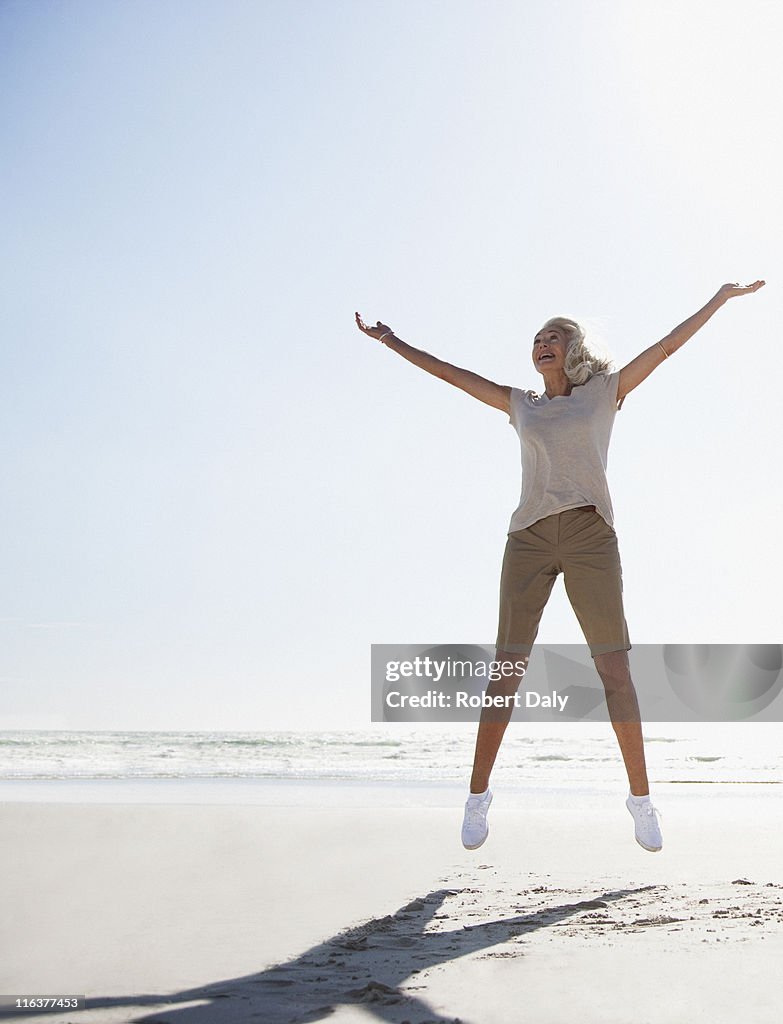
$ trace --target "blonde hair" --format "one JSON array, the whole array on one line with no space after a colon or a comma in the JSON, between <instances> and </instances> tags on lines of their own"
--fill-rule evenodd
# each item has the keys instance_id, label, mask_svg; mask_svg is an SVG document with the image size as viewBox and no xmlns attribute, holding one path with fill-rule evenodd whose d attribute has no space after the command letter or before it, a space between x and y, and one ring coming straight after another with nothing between
<instances>
[{"instance_id":1,"label":"blonde hair","mask_svg":"<svg viewBox=\"0 0 783 1024\"><path fill-rule=\"evenodd\" d=\"M595 351L587 341L585 329L577 321L564 317L553 317L544 324L542 330L553 327L560 328L566 336L567 346L564 371L571 384L575 386L584 384L595 374L606 372L612 368L611 360Z\"/></svg>"}]
</instances>

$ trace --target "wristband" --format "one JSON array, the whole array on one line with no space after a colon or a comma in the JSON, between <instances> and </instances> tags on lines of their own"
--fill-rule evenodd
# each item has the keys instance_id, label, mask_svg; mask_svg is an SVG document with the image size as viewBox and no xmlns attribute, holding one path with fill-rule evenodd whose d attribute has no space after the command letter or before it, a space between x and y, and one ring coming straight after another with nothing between
<instances>
[{"instance_id":1,"label":"wristband","mask_svg":"<svg viewBox=\"0 0 783 1024\"><path fill-rule=\"evenodd\" d=\"M387 331L386 333L381 336L378 340L381 344L383 341L386 337L394 334L394 332L392 331Z\"/></svg>"}]
</instances>

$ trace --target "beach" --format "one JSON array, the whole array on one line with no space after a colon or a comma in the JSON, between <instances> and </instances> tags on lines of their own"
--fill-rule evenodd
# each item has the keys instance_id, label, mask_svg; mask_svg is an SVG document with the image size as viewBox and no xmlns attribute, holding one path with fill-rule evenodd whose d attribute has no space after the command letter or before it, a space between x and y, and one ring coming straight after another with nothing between
<instances>
[{"instance_id":1,"label":"beach","mask_svg":"<svg viewBox=\"0 0 783 1024\"><path fill-rule=\"evenodd\" d=\"M451 784L397 786L388 783L224 780L126 782L5 782L0 785L1 859L4 899L0 991L5 994L84 994L87 1009L34 1016L49 1021L182 1023L318 1021L459 1022L470 1024L660 1021L777 1021L777 971L783 949L783 841L780 834L779 784L662 784L655 789L655 802L663 811L664 850L652 855L637 846L621 787L509 787L495 792L489 840L475 853L463 850L458 839L464 790Z\"/></svg>"}]
</instances>

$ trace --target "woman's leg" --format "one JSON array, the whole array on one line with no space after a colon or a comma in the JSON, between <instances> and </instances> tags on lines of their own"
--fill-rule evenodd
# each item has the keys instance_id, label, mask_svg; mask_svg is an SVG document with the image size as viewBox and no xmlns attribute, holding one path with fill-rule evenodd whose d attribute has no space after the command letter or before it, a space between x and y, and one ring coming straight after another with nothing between
<instances>
[{"instance_id":1,"label":"woman's leg","mask_svg":"<svg viewBox=\"0 0 783 1024\"><path fill-rule=\"evenodd\" d=\"M483 709L480 720L475 749L473 768L470 785L470 793L477 794L485 792L488 788L490 775L507 726L513 712L513 702L508 700L509 707ZM513 675L491 682L487 688L486 693L489 697L501 696L511 698L517 691L530 657L497 650L496 661L523 665L522 669Z\"/></svg>"},{"instance_id":2,"label":"woman's leg","mask_svg":"<svg viewBox=\"0 0 783 1024\"><path fill-rule=\"evenodd\" d=\"M647 796L649 791L637 695L631 679L627 649L630 645L623 607L622 572L616 534L595 509L581 508L563 514L561 537L564 565L564 579L566 591L588 642L593 650L615 646L615 650L593 655L596 668L604 685L608 710L625 765L631 792L634 796Z\"/></svg>"},{"instance_id":3,"label":"woman's leg","mask_svg":"<svg viewBox=\"0 0 783 1024\"><path fill-rule=\"evenodd\" d=\"M620 748L628 777L631 794L635 796L649 795L649 789L638 701L631 677L627 649L594 656L595 665L604 685L608 710Z\"/></svg>"},{"instance_id":4,"label":"woman's leg","mask_svg":"<svg viewBox=\"0 0 783 1024\"><path fill-rule=\"evenodd\" d=\"M489 684L486 692L488 696L514 697L523 677L542 614L559 571L556 564L556 544L558 516L554 515L540 520L531 527L510 533L507 538L501 573L498 630L496 641L496 661L523 665L520 671ZM502 740L513 711L513 703L510 707L483 709L478 729L470 787L471 794L483 793L488 789L490 775ZM514 646L521 653L513 653L506 648Z\"/></svg>"},{"instance_id":5,"label":"woman's leg","mask_svg":"<svg viewBox=\"0 0 783 1024\"><path fill-rule=\"evenodd\" d=\"M608 708L618 740L628 776L631 795L626 799L626 805L634 820L636 842L647 851L656 852L662 849L663 841L658 821L658 813L650 801L642 734L637 696L631 679L626 649L594 656L595 663L604 684Z\"/></svg>"}]
</instances>

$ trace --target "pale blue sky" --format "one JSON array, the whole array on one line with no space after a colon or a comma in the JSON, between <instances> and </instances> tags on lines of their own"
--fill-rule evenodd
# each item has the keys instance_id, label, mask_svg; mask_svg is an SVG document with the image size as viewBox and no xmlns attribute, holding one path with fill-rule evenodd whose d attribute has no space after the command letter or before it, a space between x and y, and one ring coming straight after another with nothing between
<instances>
[{"instance_id":1,"label":"pale blue sky","mask_svg":"<svg viewBox=\"0 0 783 1024\"><path fill-rule=\"evenodd\" d=\"M503 383L535 388L529 342L545 318L559 313L590 318L620 365L700 307L725 280L768 279L767 289L731 304L627 400L615 426L610 469L632 641L641 642L780 642L781 515L778 242L781 209L779 120L781 8L768 1L634 4L622 0L502 2L463 0L58 2L5 0L0 6L0 176L3 336L0 388L2 604L0 611L0 728L270 728L367 725L370 643L492 643L505 532L519 492L519 442L504 416L417 370L356 331L352 312L385 321L410 342ZM543 642L581 642L578 626L559 586L541 625Z\"/></svg>"}]
</instances>

